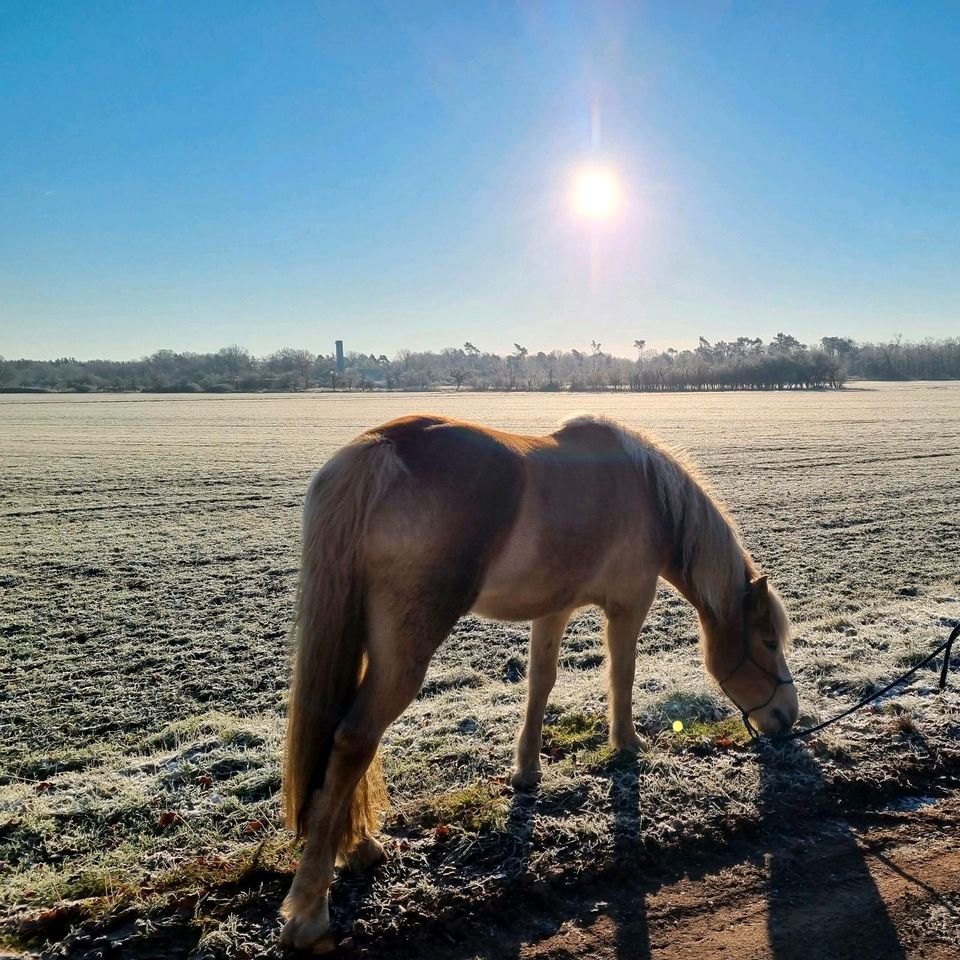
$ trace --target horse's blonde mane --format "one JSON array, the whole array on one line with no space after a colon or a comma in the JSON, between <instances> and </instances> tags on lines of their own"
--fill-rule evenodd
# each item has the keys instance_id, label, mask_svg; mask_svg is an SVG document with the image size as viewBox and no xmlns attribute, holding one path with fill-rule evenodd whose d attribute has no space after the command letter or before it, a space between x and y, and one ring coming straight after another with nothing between
<instances>
[{"instance_id":1,"label":"horse's blonde mane","mask_svg":"<svg viewBox=\"0 0 960 960\"><path fill-rule=\"evenodd\" d=\"M719 618L729 614L740 601L743 593L745 569L752 577L756 572L752 559L742 544L736 524L703 475L682 450L670 447L649 433L628 427L612 418L594 415L578 415L563 421L563 428L592 424L604 425L615 434L626 454L632 459L655 492L663 518L678 548L683 575L698 593L704 605Z\"/></svg>"}]
</instances>

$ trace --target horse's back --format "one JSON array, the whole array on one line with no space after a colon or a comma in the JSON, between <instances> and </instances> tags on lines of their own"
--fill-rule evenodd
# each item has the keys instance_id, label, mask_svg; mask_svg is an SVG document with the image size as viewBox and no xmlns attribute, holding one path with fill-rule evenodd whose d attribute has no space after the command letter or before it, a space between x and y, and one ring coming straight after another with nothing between
<instances>
[{"instance_id":1,"label":"horse's back","mask_svg":"<svg viewBox=\"0 0 960 960\"><path fill-rule=\"evenodd\" d=\"M480 613L503 619L527 619L589 603L603 604L645 580L640 574L647 561L654 567L661 563L662 545L655 507L645 489L644 481L610 424L590 421L562 428L546 438L551 442L531 448L526 455L524 497L510 537L491 565L476 607Z\"/></svg>"},{"instance_id":2,"label":"horse's back","mask_svg":"<svg viewBox=\"0 0 960 960\"><path fill-rule=\"evenodd\" d=\"M632 555L659 551L651 505L644 495L642 479L610 424L592 421L576 422L542 438L516 435L440 416L419 415L397 419L367 432L366 437L391 444L403 468L402 478L376 518L371 531L371 561L382 574L393 565L424 566L478 612L504 619L528 619L565 606L595 601L600 585L611 581L611 569L636 568Z\"/></svg>"},{"instance_id":3,"label":"horse's back","mask_svg":"<svg viewBox=\"0 0 960 960\"><path fill-rule=\"evenodd\" d=\"M367 553L373 576L386 576L400 564L415 579L429 578L460 598L469 607L480 588L485 571L513 528L522 501L525 478L524 459L526 447L520 438L442 416L418 415L397 419L368 431L363 438L391 445L401 468L399 479L372 518Z\"/></svg>"}]
</instances>

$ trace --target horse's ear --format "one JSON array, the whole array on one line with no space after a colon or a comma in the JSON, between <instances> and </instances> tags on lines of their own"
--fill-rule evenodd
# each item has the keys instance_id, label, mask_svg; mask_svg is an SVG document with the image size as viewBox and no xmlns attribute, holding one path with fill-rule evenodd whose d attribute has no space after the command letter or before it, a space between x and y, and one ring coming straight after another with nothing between
<instances>
[{"instance_id":1,"label":"horse's ear","mask_svg":"<svg viewBox=\"0 0 960 960\"><path fill-rule=\"evenodd\" d=\"M757 614L765 614L769 609L769 594L767 576L761 575L751 582L752 607Z\"/></svg>"}]
</instances>

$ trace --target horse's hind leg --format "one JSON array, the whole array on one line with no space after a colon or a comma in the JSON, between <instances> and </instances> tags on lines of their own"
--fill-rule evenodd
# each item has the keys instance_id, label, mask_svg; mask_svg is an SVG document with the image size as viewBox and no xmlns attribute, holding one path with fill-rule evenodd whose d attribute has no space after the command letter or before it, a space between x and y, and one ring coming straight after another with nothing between
<instances>
[{"instance_id":1,"label":"horse's hind leg","mask_svg":"<svg viewBox=\"0 0 960 960\"><path fill-rule=\"evenodd\" d=\"M525 720L516 746L516 770L512 779L514 787L523 788L535 785L541 777L540 751L542 746L542 727L547 700L556 680L559 649L564 630L571 614L570 609L537 619L532 623L528 669L528 694Z\"/></svg>"},{"instance_id":2,"label":"horse's hind leg","mask_svg":"<svg viewBox=\"0 0 960 960\"><path fill-rule=\"evenodd\" d=\"M612 607L607 610L608 686L609 698L610 744L617 749L633 751L640 749L641 741L633 724L632 709L633 687L635 675L638 636L656 592L656 580L652 585L629 605Z\"/></svg>"},{"instance_id":3,"label":"horse's hind leg","mask_svg":"<svg viewBox=\"0 0 960 960\"><path fill-rule=\"evenodd\" d=\"M433 611L421 592L411 594L417 597L416 608L406 598L402 601L380 595L369 603L368 664L353 703L337 729L321 789L314 791L306 821L306 841L300 863L283 910L288 919L280 938L284 945L321 953L335 949L329 930L329 889L338 852L343 852L347 864L374 857L383 848L366 833L360 839L359 847L349 851L338 851L353 796L374 757L383 733L416 696L433 652L457 620L442 600Z\"/></svg>"}]
</instances>

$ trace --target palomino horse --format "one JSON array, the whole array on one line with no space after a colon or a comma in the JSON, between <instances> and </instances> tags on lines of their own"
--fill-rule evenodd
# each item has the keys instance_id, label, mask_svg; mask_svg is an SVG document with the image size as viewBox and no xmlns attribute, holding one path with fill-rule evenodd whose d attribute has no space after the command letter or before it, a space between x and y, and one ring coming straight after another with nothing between
<instances>
[{"instance_id":1,"label":"palomino horse","mask_svg":"<svg viewBox=\"0 0 960 960\"><path fill-rule=\"evenodd\" d=\"M417 695L432 655L460 617L470 611L501 620L532 620L526 717L516 746L515 786L532 785L540 776L541 731L546 701L555 681L561 637L573 610L594 603L606 612L609 667L610 740L617 749L636 750L640 742L631 717L637 638L662 575L695 607L699 615L706 667L751 724L764 733L782 732L793 724L799 708L783 653L790 624L779 598L756 569L732 522L692 466L649 436L603 418L577 416L548 437L518 436L438 416L404 417L366 432L336 454L315 476L306 498L296 627L297 641L286 743L284 797L287 825L306 835L305 847L284 910L283 943L320 952L330 949L328 894L337 857L357 869L383 854L374 834L386 796L376 753L383 733Z\"/></svg>"}]
</instances>

